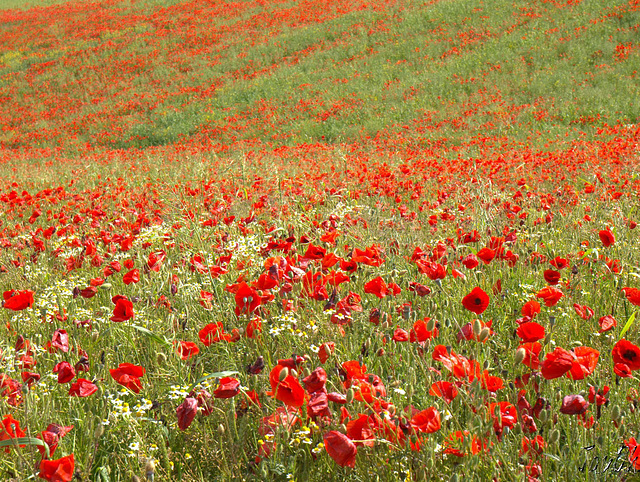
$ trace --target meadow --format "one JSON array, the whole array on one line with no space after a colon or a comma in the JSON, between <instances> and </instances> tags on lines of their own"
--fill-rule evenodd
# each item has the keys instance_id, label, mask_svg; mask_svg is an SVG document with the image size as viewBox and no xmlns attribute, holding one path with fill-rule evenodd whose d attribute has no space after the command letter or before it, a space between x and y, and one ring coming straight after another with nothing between
<instances>
[{"instance_id":1,"label":"meadow","mask_svg":"<svg viewBox=\"0 0 640 482\"><path fill-rule=\"evenodd\" d=\"M0 311L0 476L1 480L168 481L238 480L257 481L446 481L639 480L640 252L638 237L640 182L640 1L480 0L102 0L5 0L0 6Z\"/></svg>"}]
</instances>

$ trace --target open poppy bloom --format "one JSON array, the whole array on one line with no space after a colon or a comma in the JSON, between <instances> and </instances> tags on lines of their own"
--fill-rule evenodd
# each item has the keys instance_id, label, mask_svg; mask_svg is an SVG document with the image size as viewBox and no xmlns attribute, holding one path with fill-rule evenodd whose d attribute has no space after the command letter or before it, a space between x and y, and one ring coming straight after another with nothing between
<instances>
[{"instance_id":1,"label":"open poppy bloom","mask_svg":"<svg viewBox=\"0 0 640 482\"><path fill-rule=\"evenodd\" d=\"M87 397L95 393L98 389L96 385L92 382L84 378L80 378L71 385L69 392L69 396Z\"/></svg>"},{"instance_id":2,"label":"open poppy bloom","mask_svg":"<svg viewBox=\"0 0 640 482\"><path fill-rule=\"evenodd\" d=\"M251 287L243 281L238 286L235 295L236 306L235 311L236 317L242 314L246 314L248 315L252 313L261 305L262 301L257 290Z\"/></svg>"},{"instance_id":3,"label":"open poppy bloom","mask_svg":"<svg viewBox=\"0 0 640 482\"><path fill-rule=\"evenodd\" d=\"M373 294L381 299L385 297L388 293L388 289L386 284L382 278L378 276L364 285L364 292L366 293Z\"/></svg>"},{"instance_id":4,"label":"open poppy bloom","mask_svg":"<svg viewBox=\"0 0 640 482\"><path fill-rule=\"evenodd\" d=\"M603 333L611 330L617 326L617 321L613 316L607 315L605 316L600 318L598 322L600 327L599 332L599 333Z\"/></svg>"},{"instance_id":5,"label":"open poppy bloom","mask_svg":"<svg viewBox=\"0 0 640 482\"><path fill-rule=\"evenodd\" d=\"M457 386L451 382L445 381L439 381L433 383L428 394L442 398L446 403L450 403L458 394Z\"/></svg>"},{"instance_id":6,"label":"open poppy bloom","mask_svg":"<svg viewBox=\"0 0 640 482\"><path fill-rule=\"evenodd\" d=\"M559 378L571 369L573 365L573 361L574 357L573 354L557 346L553 352L547 354L543 362L541 371L542 375L545 379L550 379Z\"/></svg>"},{"instance_id":7,"label":"open poppy bloom","mask_svg":"<svg viewBox=\"0 0 640 482\"><path fill-rule=\"evenodd\" d=\"M140 379L145 373L145 368L129 363L122 363L115 369L110 369L109 371L113 379L118 383L136 393L140 392L142 388L142 384Z\"/></svg>"},{"instance_id":8,"label":"open poppy bloom","mask_svg":"<svg viewBox=\"0 0 640 482\"><path fill-rule=\"evenodd\" d=\"M605 229L607 230L603 230L599 231L599 237L604 247L608 247L612 246L615 242L615 238L613 234L610 229L610 228Z\"/></svg>"},{"instance_id":9,"label":"open poppy bloom","mask_svg":"<svg viewBox=\"0 0 640 482\"><path fill-rule=\"evenodd\" d=\"M122 322L134 318L133 305L131 301L124 296L120 295L117 295L112 298L112 301L115 305L113 315L111 318L112 321L117 322Z\"/></svg>"},{"instance_id":10,"label":"open poppy bloom","mask_svg":"<svg viewBox=\"0 0 640 482\"><path fill-rule=\"evenodd\" d=\"M267 395L272 396L291 407L299 407L303 405L305 398L305 393L304 389L300 384L297 378L291 375L288 368L278 364L271 370L270 375L271 392L267 392ZM287 370L284 374L280 374L283 370Z\"/></svg>"},{"instance_id":11,"label":"open poppy bloom","mask_svg":"<svg viewBox=\"0 0 640 482\"><path fill-rule=\"evenodd\" d=\"M230 377L221 378L218 386L214 392L214 397L220 399L232 398L239 393L240 389L240 383L237 379Z\"/></svg>"},{"instance_id":12,"label":"open poppy bloom","mask_svg":"<svg viewBox=\"0 0 640 482\"><path fill-rule=\"evenodd\" d=\"M585 413L588 408L589 404L581 395L568 395L563 398L562 405L560 409L560 413L571 415L579 415Z\"/></svg>"},{"instance_id":13,"label":"open poppy bloom","mask_svg":"<svg viewBox=\"0 0 640 482\"><path fill-rule=\"evenodd\" d=\"M640 306L640 290L636 288L625 287L621 289L624 293L628 301L633 304L637 306Z\"/></svg>"},{"instance_id":14,"label":"open poppy bloom","mask_svg":"<svg viewBox=\"0 0 640 482\"><path fill-rule=\"evenodd\" d=\"M4 308L14 311L20 311L33 306L34 304L34 292L30 290L10 290L4 292L3 295L4 300L3 304Z\"/></svg>"},{"instance_id":15,"label":"open poppy bloom","mask_svg":"<svg viewBox=\"0 0 640 482\"><path fill-rule=\"evenodd\" d=\"M194 356L199 353L199 348L195 343L187 341L182 341L178 342L173 342L177 344L177 352L180 356L182 360L186 360Z\"/></svg>"},{"instance_id":16,"label":"open poppy bloom","mask_svg":"<svg viewBox=\"0 0 640 482\"><path fill-rule=\"evenodd\" d=\"M441 421L440 414L436 408L431 407L427 409L417 413L411 418L410 423L411 426L414 430L425 433L433 433L439 430L441 426Z\"/></svg>"},{"instance_id":17,"label":"open poppy bloom","mask_svg":"<svg viewBox=\"0 0 640 482\"><path fill-rule=\"evenodd\" d=\"M488 294L478 287L475 287L471 292L462 299L462 303L464 307L468 310L478 315L482 314L487 308L490 300Z\"/></svg>"},{"instance_id":18,"label":"open poppy bloom","mask_svg":"<svg viewBox=\"0 0 640 482\"><path fill-rule=\"evenodd\" d=\"M625 339L620 339L614 346L612 350L612 355L614 364L626 364L630 370L634 371L640 369L640 348L634 344Z\"/></svg>"},{"instance_id":19,"label":"open poppy bloom","mask_svg":"<svg viewBox=\"0 0 640 482\"><path fill-rule=\"evenodd\" d=\"M578 346L572 350L576 357L570 370L567 374L568 378L575 380L581 380L592 374L595 369L596 368L599 356L599 351L587 346Z\"/></svg>"},{"instance_id":20,"label":"open poppy bloom","mask_svg":"<svg viewBox=\"0 0 640 482\"><path fill-rule=\"evenodd\" d=\"M349 467L353 468L355 465L355 458L357 453L357 449L354 443L345 435L336 431L331 431L324 434L323 438L325 449L332 459L341 467Z\"/></svg>"},{"instance_id":21,"label":"open poppy bloom","mask_svg":"<svg viewBox=\"0 0 640 482\"><path fill-rule=\"evenodd\" d=\"M42 460L40 464L40 473L37 475L41 478L51 482L69 482L73 479L74 475L75 462L74 461L74 455L73 453L65 457L55 460Z\"/></svg>"},{"instance_id":22,"label":"open poppy bloom","mask_svg":"<svg viewBox=\"0 0 640 482\"><path fill-rule=\"evenodd\" d=\"M535 322L526 322L519 326L516 332L519 337L526 343L530 342L534 342L545 338L545 330L543 326Z\"/></svg>"},{"instance_id":23,"label":"open poppy bloom","mask_svg":"<svg viewBox=\"0 0 640 482\"><path fill-rule=\"evenodd\" d=\"M6 414L0 424L0 441L7 440L14 438L26 437L25 431L21 430L19 421L13 418L12 414ZM4 448L5 453L10 453L10 447L8 446ZM21 447L25 447L22 444Z\"/></svg>"},{"instance_id":24,"label":"open poppy bloom","mask_svg":"<svg viewBox=\"0 0 640 482\"><path fill-rule=\"evenodd\" d=\"M563 293L559 290L551 286L549 286L539 291L536 295L539 298L543 299L546 306L549 307L556 305L561 298L563 297Z\"/></svg>"}]
</instances>

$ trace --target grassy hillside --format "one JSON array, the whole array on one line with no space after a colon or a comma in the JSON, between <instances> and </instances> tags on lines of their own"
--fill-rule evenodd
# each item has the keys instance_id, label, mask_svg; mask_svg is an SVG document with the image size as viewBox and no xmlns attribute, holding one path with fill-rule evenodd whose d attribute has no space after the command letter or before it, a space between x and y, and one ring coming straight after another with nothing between
<instances>
[{"instance_id":1,"label":"grassy hillside","mask_svg":"<svg viewBox=\"0 0 640 482\"><path fill-rule=\"evenodd\" d=\"M248 140L280 145L361 141L372 137L401 139L420 146L437 140L457 144L470 138L504 137L541 145L539 138L591 138L603 124L634 124L639 116L638 87L640 8L637 1L593 2L567 1L457 1L372 0L244 2L199 1L183 2L114 1L74 2L27 10L3 10L0 16L0 66L3 128L0 139L2 147L88 145L121 148L191 142L227 145Z\"/></svg>"}]
</instances>

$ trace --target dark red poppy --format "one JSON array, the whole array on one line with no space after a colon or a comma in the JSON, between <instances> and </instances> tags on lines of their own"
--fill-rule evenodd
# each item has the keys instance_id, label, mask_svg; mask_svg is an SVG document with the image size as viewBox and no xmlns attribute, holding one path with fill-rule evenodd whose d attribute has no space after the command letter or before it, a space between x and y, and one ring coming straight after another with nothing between
<instances>
[{"instance_id":1,"label":"dark red poppy","mask_svg":"<svg viewBox=\"0 0 640 482\"><path fill-rule=\"evenodd\" d=\"M303 257L309 259L313 260L322 259L326 255L327 251L323 248L318 246L314 246L311 242L308 246L306 251Z\"/></svg>"},{"instance_id":2,"label":"dark red poppy","mask_svg":"<svg viewBox=\"0 0 640 482\"><path fill-rule=\"evenodd\" d=\"M490 300L488 294L478 287L475 287L471 292L462 299L462 303L465 308L470 311L478 315L483 313L487 309Z\"/></svg>"},{"instance_id":3,"label":"dark red poppy","mask_svg":"<svg viewBox=\"0 0 640 482\"><path fill-rule=\"evenodd\" d=\"M63 426L56 424L49 424L47 428L36 437L47 443L49 447L49 456L52 456L56 450L60 439L72 430L75 426ZM38 449L44 458L45 452L45 448L41 446L37 446Z\"/></svg>"},{"instance_id":4,"label":"dark red poppy","mask_svg":"<svg viewBox=\"0 0 640 482\"><path fill-rule=\"evenodd\" d=\"M327 375L325 371L322 367L318 367L309 375L302 380L308 393L312 393L318 391L323 390L325 387L327 379Z\"/></svg>"},{"instance_id":5,"label":"dark red poppy","mask_svg":"<svg viewBox=\"0 0 640 482\"><path fill-rule=\"evenodd\" d=\"M329 408L328 401L328 395L325 389L321 389L323 390L315 391L310 394L309 400L307 402L307 414L309 417L314 419L318 417L331 417L331 412Z\"/></svg>"},{"instance_id":6,"label":"dark red poppy","mask_svg":"<svg viewBox=\"0 0 640 482\"><path fill-rule=\"evenodd\" d=\"M42 460L40 463L40 473L37 475L41 478L51 482L70 482L74 476L74 470L75 466L74 455L73 453L65 457L55 460Z\"/></svg>"},{"instance_id":7,"label":"dark red poppy","mask_svg":"<svg viewBox=\"0 0 640 482\"><path fill-rule=\"evenodd\" d=\"M142 384L140 379L146 372L145 368L129 363L122 363L115 369L110 369L109 371L113 379L119 384L131 390L136 393L140 392L142 388Z\"/></svg>"},{"instance_id":8,"label":"dark red poppy","mask_svg":"<svg viewBox=\"0 0 640 482\"><path fill-rule=\"evenodd\" d=\"M215 398L222 399L232 398L238 394L240 390L240 383L237 379L230 377L221 378L217 387L213 394Z\"/></svg>"},{"instance_id":9,"label":"dark red poppy","mask_svg":"<svg viewBox=\"0 0 640 482\"><path fill-rule=\"evenodd\" d=\"M345 435L336 431L331 431L324 434L323 438L325 449L332 459L341 467L349 467L353 468L355 465L355 458L357 453L357 449L354 443Z\"/></svg>"},{"instance_id":10,"label":"dark red poppy","mask_svg":"<svg viewBox=\"0 0 640 482\"><path fill-rule=\"evenodd\" d=\"M30 290L10 290L4 292L3 295L4 300L3 305L4 308L14 311L20 311L33 306L34 304L34 292Z\"/></svg>"},{"instance_id":11,"label":"dark red poppy","mask_svg":"<svg viewBox=\"0 0 640 482\"><path fill-rule=\"evenodd\" d=\"M548 269L549 270L545 270L543 274L545 281L551 285L556 285L559 281L561 276L560 272L554 270Z\"/></svg>"},{"instance_id":12,"label":"dark red poppy","mask_svg":"<svg viewBox=\"0 0 640 482\"><path fill-rule=\"evenodd\" d=\"M571 415L577 415L585 413L589 407L589 403L580 395L568 395L563 398L562 405L560 409L560 413Z\"/></svg>"},{"instance_id":13,"label":"dark red poppy","mask_svg":"<svg viewBox=\"0 0 640 482\"><path fill-rule=\"evenodd\" d=\"M74 367L69 363L65 361L56 364L53 369L53 373L58 373L58 380L57 378L58 383L62 384L70 382L75 376L76 374Z\"/></svg>"},{"instance_id":14,"label":"dark red poppy","mask_svg":"<svg viewBox=\"0 0 640 482\"><path fill-rule=\"evenodd\" d=\"M190 426L194 419L197 413L198 405L197 399L189 397L185 399L183 403L177 407L176 414L177 412L178 426L181 430L186 430Z\"/></svg>"},{"instance_id":15,"label":"dark red poppy","mask_svg":"<svg viewBox=\"0 0 640 482\"><path fill-rule=\"evenodd\" d=\"M92 382L84 378L80 378L71 385L69 392L69 396L83 397L87 397L95 393L99 388Z\"/></svg>"},{"instance_id":16,"label":"dark red poppy","mask_svg":"<svg viewBox=\"0 0 640 482\"><path fill-rule=\"evenodd\" d=\"M574 357L572 353L565 350L562 348L558 347L552 352L547 354L543 362L541 371L542 375L545 379L552 379L560 377L570 370L573 364Z\"/></svg>"},{"instance_id":17,"label":"dark red poppy","mask_svg":"<svg viewBox=\"0 0 640 482\"><path fill-rule=\"evenodd\" d=\"M567 267L568 265L568 261L566 258L562 258L558 256L556 258L552 259L549 261L552 266L558 269L563 269Z\"/></svg>"},{"instance_id":18,"label":"dark red poppy","mask_svg":"<svg viewBox=\"0 0 640 482\"><path fill-rule=\"evenodd\" d=\"M629 365L627 365L623 363L615 363L614 366L614 373L618 376L624 378L629 378L633 376L632 372L628 366Z\"/></svg>"},{"instance_id":19,"label":"dark red poppy","mask_svg":"<svg viewBox=\"0 0 640 482\"><path fill-rule=\"evenodd\" d=\"M625 339L620 339L614 346L612 350L613 361L615 365L619 363L625 364L633 371L640 369L640 348L634 344Z\"/></svg>"}]
</instances>

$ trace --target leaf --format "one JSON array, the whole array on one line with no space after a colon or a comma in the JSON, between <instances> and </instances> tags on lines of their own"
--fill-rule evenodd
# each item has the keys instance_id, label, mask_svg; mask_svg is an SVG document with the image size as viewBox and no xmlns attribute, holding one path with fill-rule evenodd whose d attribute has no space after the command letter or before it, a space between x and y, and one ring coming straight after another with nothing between
<instances>
[{"instance_id":1,"label":"leaf","mask_svg":"<svg viewBox=\"0 0 640 482\"><path fill-rule=\"evenodd\" d=\"M168 346L171 346L171 342L167 341L165 337L154 333L151 331L143 327L136 325L129 325L133 328L144 334L150 338L161 344Z\"/></svg>"},{"instance_id":2,"label":"leaf","mask_svg":"<svg viewBox=\"0 0 640 482\"><path fill-rule=\"evenodd\" d=\"M198 385L209 379L214 378L220 378L227 377L240 373L237 371L223 371L214 373L205 376L196 381L189 389L189 391L191 391Z\"/></svg>"},{"instance_id":3,"label":"leaf","mask_svg":"<svg viewBox=\"0 0 640 482\"><path fill-rule=\"evenodd\" d=\"M628 330L630 328L634 321L636 316L636 312L634 311L626 323L622 330L620 334L620 339L622 339L624 335Z\"/></svg>"},{"instance_id":4,"label":"leaf","mask_svg":"<svg viewBox=\"0 0 640 482\"><path fill-rule=\"evenodd\" d=\"M49 446L42 440L37 438L31 437L20 437L16 438L11 438L6 440L0 441L0 447L16 447L22 445L33 445L40 446L44 447L45 451L46 459L50 456L49 450Z\"/></svg>"}]
</instances>

